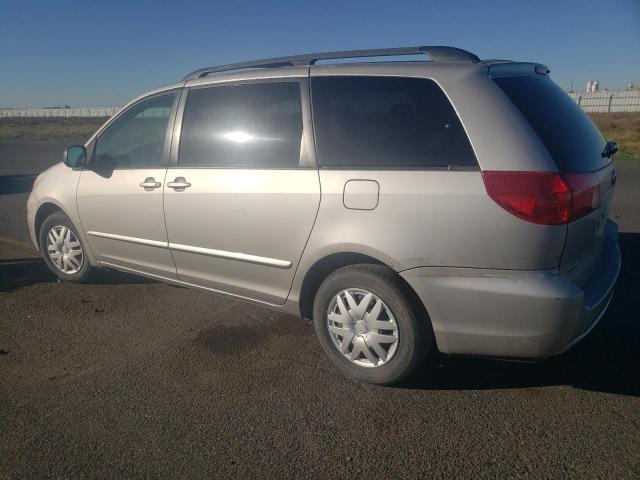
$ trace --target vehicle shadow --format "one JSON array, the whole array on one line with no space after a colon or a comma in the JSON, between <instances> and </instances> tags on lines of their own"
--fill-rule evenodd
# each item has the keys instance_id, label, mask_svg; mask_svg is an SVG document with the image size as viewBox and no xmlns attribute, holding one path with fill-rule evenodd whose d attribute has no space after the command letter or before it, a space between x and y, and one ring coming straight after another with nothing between
<instances>
[{"instance_id":1,"label":"vehicle shadow","mask_svg":"<svg viewBox=\"0 0 640 480\"><path fill-rule=\"evenodd\" d=\"M35 174L27 174L25 175L4 175L0 176L0 195L26 193L31 191L34 182L37 175Z\"/></svg>"},{"instance_id":2,"label":"vehicle shadow","mask_svg":"<svg viewBox=\"0 0 640 480\"><path fill-rule=\"evenodd\" d=\"M39 257L31 258L4 260L0 260L0 292L8 292L19 288L42 283L50 283L58 281L57 277L50 272L43 259ZM98 270L94 276L86 283L98 285L135 284L158 283L153 280L114 270Z\"/></svg>"},{"instance_id":3,"label":"vehicle shadow","mask_svg":"<svg viewBox=\"0 0 640 480\"><path fill-rule=\"evenodd\" d=\"M583 342L565 354L539 363L517 363L477 358L439 356L437 363L418 372L398 388L434 390L458 390L521 388L566 385L594 391L640 396L640 375L638 367L640 363L640 233L621 233L619 238L623 264L616 291L608 311L599 324ZM50 273L41 257L0 261L0 293L39 283L56 282L57 278ZM152 280L112 270L99 271L91 284L124 284L157 283Z\"/></svg>"},{"instance_id":4,"label":"vehicle shadow","mask_svg":"<svg viewBox=\"0 0 640 480\"><path fill-rule=\"evenodd\" d=\"M417 373L403 384L401 388L426 389L495 389L537 387L557 385L566 385L594 391L640 396L640 233L621 233L619 238L623 265L614 296L608 311L597 326L585 340L564 354L538 363L518 363L475 358L441 356L436 363Z\"/></svg>"},{"instance_id":5,"label":"vehicle shadow","mask_svg":"<svg viewBox=\"0 0 640 480\"><path fill-rule=\"evenodd\" d=\"M48 269L42 258L31 258L4 260L0 260L0 292L7 292L19 288L39 283L48 283L56 281L56 277Z\"/></svg>"}]
</instances>

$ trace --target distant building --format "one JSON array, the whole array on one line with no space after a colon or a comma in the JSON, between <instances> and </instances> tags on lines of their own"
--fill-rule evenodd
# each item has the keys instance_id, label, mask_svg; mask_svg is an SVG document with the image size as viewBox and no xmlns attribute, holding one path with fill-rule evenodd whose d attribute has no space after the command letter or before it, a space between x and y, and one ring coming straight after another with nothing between
<instances>
[{"instance_id":1,"label":"distant building","mask_svg":"<svg viewBox=\"0 0 640 480\"><path fill-rule=\"evenodd\" d=\"M593 93L599 91L599 81L597 80L591 80L587 82L586 92L589 93Z\"/></svg>"}]
</instances>

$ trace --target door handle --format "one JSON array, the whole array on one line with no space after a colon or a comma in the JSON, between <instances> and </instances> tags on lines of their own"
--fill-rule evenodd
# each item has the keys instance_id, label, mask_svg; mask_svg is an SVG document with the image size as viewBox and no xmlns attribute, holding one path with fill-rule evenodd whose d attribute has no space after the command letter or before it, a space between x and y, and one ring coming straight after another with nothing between
<instances>
[{"instance_id":1,"label":"door handle","mask_svg":"<svg viewBox=\"0 0 640 480\"><path fill-rule=\"evenodd\" d=\"M187 182L185 178L183 177L176 177L174 181L172 182L168 182L166 185L167 187L175 189L177 191L183 191L187 188L191 186L191 183Z\"/></svg>"},{"instance_id":2,"label":"door handle","mask_svg":"<svg viewBox=\"0 0 640 480\"><path fill-rule=\"evenodd\" d=\"M160 188L161 184L160 182L155 181L154 177L147 177L144 181L139 184L139 186L144 188L146 192L147 191L151 191L156 188Z\"/></svg>"}]
</instances>

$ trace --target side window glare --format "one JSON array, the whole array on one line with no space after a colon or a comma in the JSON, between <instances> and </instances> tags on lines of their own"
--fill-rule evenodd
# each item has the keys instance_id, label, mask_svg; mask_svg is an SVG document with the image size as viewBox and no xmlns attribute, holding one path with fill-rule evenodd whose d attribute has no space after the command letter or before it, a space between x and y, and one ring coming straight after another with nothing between
<instances>
[{"instance_id":1,"label":"side window glare","mask_svg":"<svg viewBox=\"0 0 640 480\"><path fill-rule=\"evenodd\" d=\"M265 168L296 168L299 164L302 134L302 117L299 82L271 82L246 84L233 86L219 86L193 89L189 91L184 111L178 161L181 166Z\"/></svg>"}]
</instances>

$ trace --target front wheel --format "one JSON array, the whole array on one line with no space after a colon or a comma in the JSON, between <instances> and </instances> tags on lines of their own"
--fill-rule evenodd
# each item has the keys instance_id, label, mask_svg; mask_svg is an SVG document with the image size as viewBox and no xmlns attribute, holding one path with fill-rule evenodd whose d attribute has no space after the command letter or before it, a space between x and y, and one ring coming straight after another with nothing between
<instances>
[{"instance_id":1,"label":"front wheel","mask_svg":"<svg viewBox=\"0 0 640 480\"><path fill-rule=\"evenodd\" d=\"M84 246L75 226L65 214L59 211L54 213L47 217L40 228L39 239L42 254L49 269L62 280L77 282L87 281L93 270L86 255Z\"/></svg>"},{"instance_id":2,"label":"front wheel","mask_svg":"<svg viewBox=\"0 0 640 480\"><path fill-rule=\"evenodd\" d=\"M384 266L363 264L341 268L327 277L318 290L314 304L314 325L322 347L331 360L342 373L356 380L377 384L390 384L398 382L414 371L429 352L433 351L435 347L429 320L421 315L409 299L409 294L391 270Z\"/></svg>"}]
</instances>

